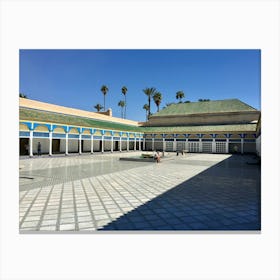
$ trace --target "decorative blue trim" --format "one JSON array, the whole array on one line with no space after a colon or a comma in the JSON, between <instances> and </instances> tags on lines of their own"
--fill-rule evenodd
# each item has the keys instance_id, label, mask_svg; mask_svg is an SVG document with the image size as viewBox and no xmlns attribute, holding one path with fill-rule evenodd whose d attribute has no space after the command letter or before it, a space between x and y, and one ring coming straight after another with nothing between
<instances>
[{"instance_id":1,"label":"decorative blue trim","mask_svg":"<svg viewBox=\"0 0 280 280\"><path fill-rule=\"evenodd\" d=\"M116 141L120 141L120 137L113 137L113 140Z\"/></svg>"},{"instance_id":2,"label":"decorative blue trim","mask_svg":"<svg viewBox=\"0 0 280 280\"><path fill-rule=\"evenodd\" d=\"M245 134L241 133L243 134L237 134L242 138L246 138L244 137L248 134Z\"/></svg>"},{"instance_id":3,"label":"decorative blue trim","mask_svg":"<svg viewBox=\"0 0 280 280\"><path fill-rule=\"evenodd\" d=\"M199 139L188 139L189 142L199 142Z\"/></svg>"},{"instance_id":4,"label":"decorative blue trim","mask_svg":"<svg viewBox=\"0 0 280 280\"><path fill-rule=\"evenodd\" d=\"M214 140L216 138L217 134L210 134Z\"/></svg>"},{"instance_id":5,"label":"decorative blue trim","mask_svg":"<svg viewBox=\"0 0 280 280\"><path fill-rule=\"evenodd\" d=\"M168 138L164 140L167 142L174 142L175 139L173 138Z\"/></svg>"},{"instance_id":6,"label":"decorative blue trim","mask_svg":"<svg viewBox=\"0 0 280 280\"><path fill-rule=\"evenodd\" d=\"M213 142L213 139L202 139L202 142Z\"/></svg>"},{"instance_id":7,"label":"decorative blue trim","mask_svg":"<svg viewBox=\"0 0 280 280\"><path fill-rule=\"evenodd\" d=\"M30 132L28 131L20 131L19 133L19 137L30 137Z\"/></svg>"},{"instance_id":8,"label":"decorative blue trim","mask_svg":"<svg viewBox=\"0 0 280 280\"><path fill-rule=\"evenodd\" d=\"M33 123L29 122L20 122L20 124L24 124L27 125L27 126L30 131L34 130Z\"/></svg>"},{"instance_id":9,"label":"decorative blue trim","mask_svg":"<svg viewBox=\"0 0 280 280\"><path fill-rule=\"evenodd\" d=\"M90 133L93 134L96 132L96 129L90 128Z\"/></svg>"},{"instance_id":10,"label":"decorative blue trim","mask_svg":"<svg viewBox=\"0 0 280 280\"><path fill-rule=\"evenodd\" d=\"M231 139L230 138L229 143L240 143L241 141L241 139Z\"/></svg>"},{"instance_id":11,"label":"decorative blue trim","mask_svg":"<svg viewBox=\"0 0 280 280\"><path fill-rule=\"evenodd\" d=\"M225 135L225 137L229 138L234 134L230 134L228 133L223 135Z\"/></svg>"},{"instance_id":12,"label":"decorative blue trim","mask_svg":"<svg viewBox=\"0 0 280 280\"><path fill-rule=\"evenodd\" d=\"M102 140L102 137L100 136L93 136L93 140Z\"/></svg>"},{"instance_id":13,"label":"decorative blue trim","mask_svg":"<svg viewBox=\"0 0 280 280\"><path fill-rule=\"evenodd\" d=\"M203 134L196 134L196 137L197 135L200 139L201 138L205 135Z\"/></svg>"},{"instance_id":14,"label":"decorative blue trim","mask_svg":"<svg viewBox=\"0 0 280 280\"><path fill-rule=\"evenodd\" d=\"M52 138L66 138L66 135L61 133L53 133L52 136Z\"/></svg>"},{"instance_id":15,"label":"decorative blue trim","mask_svg":"<svg viewBox=\"0 0 280 280\"><path fill-rule=\"evenodd\" d=\"M68 137L70 139L79 139L79 135L77 134L69 134Z\"/></svg>"},{"instance_id":16,"label":"decorative blue trim","mask_svg":"<svg viewBox=\"0 0 280 280\"><path fill-rule=\"evenodd\" d=\"M183 138L178 139L177 137L176 141L179 142L185 142L187 140L185 139L181 139Z\"/></svg>"},{"instance_id":17,"label":"decorative blue trim","mask_svg":"<svg viewBox=\"0 0 280 280\"><path fill-rule=\"evenodd\" d=\"M88 140L89 139L90 140L91 139L91 135L82 135L82 139L84 139Z\"/></svg>"},{"instance_id":18,"label":"decorative blue trim","mask_svg":"<svg viewBox=\"0 0 280 280\"><path fill-rule=\"evenodd\" d=\"M217 139L214 141L219 142L226 142L226 139Z\"/></svg>"},{"instance_id":19,"label":"decorative blue trim","mask_svg":"<svg viewBox=\"0 0 280 280\"><path fill-rule=\"evenodd\" d=\"M112 137L108 136L104 136L103 139L106 140L112 140Z\"/></svg>"},{"instance_id":20,"label":"decorative blue trim","mask_svg":"<svg viewBox=\"0 0 280 280\"><path fill-rule=\"evenodd\" d=\"M42 138L40 137L45 138L49 138L49 133L47 132L33 132L33 137L35 138L39 137L37 138Z\"/></svg>"}]
</instances>

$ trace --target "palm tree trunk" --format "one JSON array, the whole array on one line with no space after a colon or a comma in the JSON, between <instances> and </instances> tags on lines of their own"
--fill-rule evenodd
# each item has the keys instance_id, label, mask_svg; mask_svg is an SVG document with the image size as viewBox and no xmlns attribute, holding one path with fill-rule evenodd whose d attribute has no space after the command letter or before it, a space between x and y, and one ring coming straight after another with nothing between
<instances>
[{"instance_id":1,"label":"palm tree trunk","mask_svg":"<svg viewBox=\"0 0 280 280\"><path fill-rule=\"evenodd\" d=\"M106 111L105 104L105 93L104 96L104 111Z\"/></svg>"},{"instance_id":2,"label":"palm tree trunk","mask_svg":"<svg viewBox=\"0 0 280 280\"><path fill-rule=\"evenodd\" d=\"M150 110L151 97L149 95L148 100L148 107L149 105L148 118L149 118L151 113Z\"/></svg>"},{"instance_id":3,"label":"palm tree trunk","mask_svg":"<svg viewBox=\"0 0 280 280\"><path fill-rule=\"evenodd\" d=\"M125 105L124 114L124 118L126 118L126 94L125 96Z\"/></svg>"}]
</instances>

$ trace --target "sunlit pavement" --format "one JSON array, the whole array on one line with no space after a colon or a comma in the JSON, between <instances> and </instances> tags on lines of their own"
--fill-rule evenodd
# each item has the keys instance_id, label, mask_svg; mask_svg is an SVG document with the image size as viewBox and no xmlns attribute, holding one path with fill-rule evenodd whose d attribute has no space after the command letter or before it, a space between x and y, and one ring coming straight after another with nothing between
<instances>
[{"instance_id":1,"label":"sunlit pavement","mask_svg":"<svg viewBox=\"0 0 280 280\"><path fill-rule=\"evenodd\" d=\"M260 230L260 166L247 164L253 156L210 154L190 154L184 155L168 154L169 160L163 161L158 164L154 162L133 162L119 161L119 157L140 155L142 152L130 153L102 154L62 157L45 157L20 159L20 175L19 228L21 233L46 232L71 232L137 231L141 230L145 231L212 230Z\"/></svg>"}]
</instances>

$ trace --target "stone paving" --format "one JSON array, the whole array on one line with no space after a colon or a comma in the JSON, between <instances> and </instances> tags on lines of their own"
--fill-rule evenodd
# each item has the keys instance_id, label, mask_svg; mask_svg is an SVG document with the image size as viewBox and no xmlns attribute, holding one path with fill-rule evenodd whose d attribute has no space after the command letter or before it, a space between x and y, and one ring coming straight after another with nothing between
<instances>
[{"instance_id":1,"label":"stone paving","mask_svg":"<svg viewBox=\"0 0 280 280\"><path fill-rule=\"evenodd\" d=\"M157 163L119 161L119 157L140 155L139 151L131 153L101 154L62 157L47 157L27 159L20 159L19 214L19 228L21 233L46 232L89 232L142 230L146 231L205 230L260 230L260 166L246 164L253 156L210 154L188 154L184 156L168 155L170 160Z\"/></svg>"}]
</instances>

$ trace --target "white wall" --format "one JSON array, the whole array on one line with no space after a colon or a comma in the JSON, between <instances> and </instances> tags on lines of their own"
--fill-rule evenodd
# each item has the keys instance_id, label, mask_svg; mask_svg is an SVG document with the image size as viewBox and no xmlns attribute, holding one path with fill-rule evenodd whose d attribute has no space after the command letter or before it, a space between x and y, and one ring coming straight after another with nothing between
<instances>
[{"instance_id":1,"label":"white wall","mask_svg":"<svg viewBox=\"0 0 280 280\"><path fill-rule=\"evenodd\" d=\"M44 154L48 154L49 152L49 139L47 138L33 138L33 146L32 144L33 149L33 153L34 155L37 154L37 150L38 142L42 143L41 144L41 153Z\"/></svg>"},{"instance_id":2,"label":"white wall","mask_svg":"<svg viewBox=\"0 0 280 280\"><path fill-rule=\"evenodd\" d=\"M68 151L69 153L74 152L76 153L80 151L79 150L78 144L79 140L77 139L78 140L74 139L69 139L68 142Z\"/></svg>"}]
</instances>

